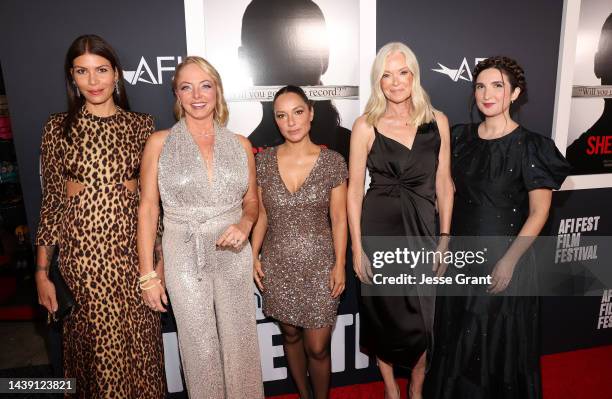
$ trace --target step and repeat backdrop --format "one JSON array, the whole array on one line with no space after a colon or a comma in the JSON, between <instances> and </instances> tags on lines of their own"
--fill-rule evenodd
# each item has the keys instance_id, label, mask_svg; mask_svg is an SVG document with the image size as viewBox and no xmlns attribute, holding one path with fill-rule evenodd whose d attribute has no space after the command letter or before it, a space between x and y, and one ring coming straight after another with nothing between
<instances>
[{"instance_id":1,"label":"step and repeat backdrop","mask_svg":"<svg viewBox=\"0 0 612 399\"><path fill-rule=\"evenodd\" d=\"M515 58L524 68L528 85L527 98L517 118L526 128L552 138L573 163L574 175L555 196L545 235L576 234L603 236L612 234L612 158L612 7L608 0L558 1L515 0L510 8L506 1L438 0L430 2L387 0L206 0L124 2L113 0L91 5L71 0L61 2L6 0L0 14L0 60L4 74L30 228L36 232L40 202L39 146L43 125L50 113L64 111L66 103L62 69L65 53L73 38L85 33L97 33L112 43L120 57L132 110L153 114L158 129L173 125L171 81L175 67L187 54L204 56L218 68L224 82L230 113L229 128L250 138L256 150L279 143L279 135L273 120L271 97L279 86L296 83L306 88L315 105L314 141L347 156L351 127L369 97L369 70L377 49L390 41L402 41L412 48L420 63L422 81L435 107L446 114L452 124L479 121L479 114L471 112L472 72L477 61L496 54ZM573 297L569 290L565 296L543 298L542 347L545 355L612 344L610 295ZM332 340L332 386L371 382L380 378L374 361L359 350L359 319L355 279L349 277ZM254 287L253 303L257 316L262 365L267 396L293 392L278 325L261 313L261 296ZM169 396L185 398L174 322L170 314L164 318L164 343ZM554 257L559 247L544 256ZM587 270L589 258L580 261ZM347 276L353 275L349 263Z\"/></svg>"}]
</instances>

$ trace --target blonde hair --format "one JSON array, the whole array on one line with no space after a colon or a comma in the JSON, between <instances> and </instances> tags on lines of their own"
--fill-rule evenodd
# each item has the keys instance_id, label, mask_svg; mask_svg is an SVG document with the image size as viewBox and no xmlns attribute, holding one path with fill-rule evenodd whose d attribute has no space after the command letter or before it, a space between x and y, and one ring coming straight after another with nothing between
<instances>
[{"instance_id":1,"label":"blonde hair","mask_svg":"<svg viewBox=\"0 0 612 399\"><path fill-rule=\"evenodd\" d=\"M413 76L413 81L410 100L412 105L412 109L411 122L416 126L429 122L435 119L432 106L428 95L421 85L419 68L417 59L411 49L404 44L399 42L391 42L382 47L378 52L374 61L371 72L371 94L364 111L367 123L374 127L386 111L387 101L381 87L380 82L384 73L386 61L388 57L391 53L398 52L404 55L406 60L407 65Z\"/></svg>"},{"instance_id":2,"label":"blonde hair","mask_svg":"<svg viewBox=\"0 0 612 399\"><path fill-rule=\"evenodd\" d=\"M175 69L175 73L172 84L173 91L176 91L177 87L177 78L183 68L190 64L194 64L201 68L206 73L211 76L216 88L216 101L213 118L215 122L222 126L226 126L229 116L229 111L224 96L221 78L217 70L207 61L203 58L198 56L187 56ZM179 120L184 116L184 110L178 98L175 93L174 115L176 119Z\"/></svg>"}]
</instances>

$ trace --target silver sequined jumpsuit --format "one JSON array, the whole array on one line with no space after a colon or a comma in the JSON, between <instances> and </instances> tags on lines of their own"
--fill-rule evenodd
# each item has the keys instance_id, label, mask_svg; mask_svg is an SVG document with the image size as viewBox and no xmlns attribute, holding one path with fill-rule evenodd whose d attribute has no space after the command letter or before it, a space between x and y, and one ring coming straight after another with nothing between
<instances>
[{"instance_id":1,"label":"silver sequined jumpsuit","mask_svg":"<svg viewBox=\"0 0 612 399\"><path fill-rule=\"evenodd\" d=\"M181 119L172 129L163 146L158 165L158 180L164 215L163 246L166 282L177 325L181 358L190 399L226 399L263 398L263 391L252 283L252 254L248 243L239 250L216 249L215 242L228 226L239 221L242 213L242 199L248 188L248 163L245 151L237 137L223 127L215 127L213 179L209 184L206 167L197 145Z\"/></svg>"}]
</instances>

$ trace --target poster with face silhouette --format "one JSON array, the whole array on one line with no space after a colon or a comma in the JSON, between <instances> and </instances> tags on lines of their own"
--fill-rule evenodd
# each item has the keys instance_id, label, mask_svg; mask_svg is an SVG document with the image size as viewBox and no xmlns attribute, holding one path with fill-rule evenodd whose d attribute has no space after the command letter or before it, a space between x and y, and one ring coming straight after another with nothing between
<instances>
[{"instance_id":1,"label":"poster with face silhouette","mask_svg":"<svg viewBox=\"0 0 612 399\"><path fill-rule=\"evenodd\" d=\"M573 72L569 123L567 131L566 156L572 167L572 175L599 175L588 180L594 184L580 185L574 188L601 187L612 187L612 175L601 175L612 173L612 4L607 0L583 0L580 5L580 11L576 35L574 68Z\"/></svg>"},{"instance_id":2,"label":"poster with face silhouette","mask_svg":"<svg viewBox=\"0 0 612 399\"><path fill-rule=\"evenodd\" d=\"M283 139L275 125L272 100L276 91L281 87L289 84L301 86L314 103L315 114L311 130L311 139L316 143L338 151L347 159L351 125L359 114L358 90L359 80L359 0L228 0L223 2L208 0L185 0L186 13L193 9L196 15L187 19L187 24L199 28L191 30L187 25L187 46L191 54L202 55L217 68L221 76L230 112L229 129L247 136L257 150L282 143Z\"/></svg>"}]
</instances>

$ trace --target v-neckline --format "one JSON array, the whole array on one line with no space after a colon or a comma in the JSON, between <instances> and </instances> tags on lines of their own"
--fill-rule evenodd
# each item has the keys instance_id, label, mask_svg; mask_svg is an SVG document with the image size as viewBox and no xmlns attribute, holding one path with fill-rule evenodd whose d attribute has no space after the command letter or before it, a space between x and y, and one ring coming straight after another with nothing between
<instances>
[{"instance_id":1,"label":"v-neckline","mask_svg":"<svg viewBox=\"0 0 612 399\"><path fill-rule=\"evenodd\" d=\"M376 132L381 136L397 144L398 144L405 149L410 152L412 152L415 144L416 143L416 139L419 133L420 127L421 126L418 126L415 133L413 138L411 147L406 146L406 145L399 141L382 133L375 127Z\"/></svg>"},{"instance_id":2,"label":"v-neckline","mask_svg":"<svg viewBox=\"0 0 612 399\"><path fill-rule=\"evenodd\" d=\"M291 195L291 196L295 195L300 192L303 188L309 182L310 178L318 164L323 152L323 148L320 148L319 153L310 170L308 174L300 186L294 192L290 191L285 182L280 171L280 168L278 160L278 146L273 148L275 148L274 157L276 166L276 170L279 180L285 191Z\"/></svg>"},{"instance_id":3,"label":"v-neckline","mask_svg":"<svg viewBox=\"0 0 612 399\"><path fill-rule=\"evenodd\" d=\"M205 179L209 186L212 186L215 180L216 176L215 170L216 162L216 145L218 141L218 129L214 129L215 131L215 135L213 139L212 148L211 176L209 178L209 169L207 164L206 159L201 150L198 144L193 136L190 132L185 122L183 122L185 125L185 131L196 150L198 159L203 167Z\"/></svg>"}]
</instances>

